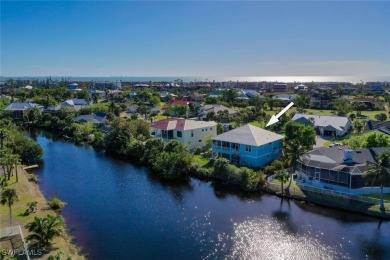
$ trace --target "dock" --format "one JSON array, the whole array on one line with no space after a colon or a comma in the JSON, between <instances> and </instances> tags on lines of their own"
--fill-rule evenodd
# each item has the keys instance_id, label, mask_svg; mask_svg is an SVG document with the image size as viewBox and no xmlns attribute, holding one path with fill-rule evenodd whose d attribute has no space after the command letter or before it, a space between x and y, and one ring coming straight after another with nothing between
<instances>
[{"instance_id":1,"label":"dock","mask_svg":"<svg viewBox=\"0 0 390 260\"><path fill-rule=\"evenodd\" d=\"M23 170L25 170L37 168L40 166L36 164L34 165L32 165L23 167Z\"/></svg>"}]
</instances>

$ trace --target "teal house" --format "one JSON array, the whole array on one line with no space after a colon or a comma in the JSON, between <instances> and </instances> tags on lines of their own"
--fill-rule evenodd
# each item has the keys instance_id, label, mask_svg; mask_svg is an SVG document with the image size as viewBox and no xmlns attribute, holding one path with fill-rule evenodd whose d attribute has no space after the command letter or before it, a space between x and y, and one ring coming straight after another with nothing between
<instances>
[{"instance_id":1,"label":"teal house","mask_svg":"<svg viewBox=\"0 0 390 260\"><path fill-rule=\"evenodd\" d=\"M248 124L239 128L220 134L213 138L212 151L212 157L214 160L218 158L226 158L232 163L237 165L253 167L263 167L275 160L281 158L282 152L283 136Z\"/></svg>"}]
</instances>

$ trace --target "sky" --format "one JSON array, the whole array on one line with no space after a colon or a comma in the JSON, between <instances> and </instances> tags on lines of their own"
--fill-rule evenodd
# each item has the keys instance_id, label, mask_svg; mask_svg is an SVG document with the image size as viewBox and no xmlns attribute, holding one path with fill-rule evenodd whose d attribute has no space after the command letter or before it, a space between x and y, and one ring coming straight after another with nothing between
<instances>
[{"instance_id":1,"label":"sky","mask_svg":"<svg viewBox=\"0 0 390 260\"><path fill-rule=\"evenodd\" d=\"M390 1L301 1L186 1L154 2L120 1L116 2L92 1L26 1L1 1L0 32L0 76L7 76L181 76L281 76L390 76Z\"/></svg>"}]
</instances>

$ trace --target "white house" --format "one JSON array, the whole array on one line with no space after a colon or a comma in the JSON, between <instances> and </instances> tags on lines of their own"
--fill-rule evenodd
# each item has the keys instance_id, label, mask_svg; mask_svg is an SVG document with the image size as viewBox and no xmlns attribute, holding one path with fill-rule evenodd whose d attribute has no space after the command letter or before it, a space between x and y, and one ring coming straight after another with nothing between
<instances>
[{"instance_id":1,"label":"white house","mask_svg":"<svg viewBox=\"0 0 390 260\"><path fill-rule=\"evenodd\" d=\"M336 136L338 137L346 135L351 128L352 124L350 120L346 117L336 116L322 116L316 115L302 114L296 113L291 120L301 124L307 125L311 125L315 128L316 132L322 136Z\"/></svg>"},{"instance_id":2,"label":"white house","mask_svg":"<svg viewBox=\"0 0 390 260\"><path fill-rule=\"evenodd\" d=\"M151 125L151 135L158 138L161 138L165 141L169 141L175 139L181 142L182 144L187 146L187 149L191 151L199 147L201 148L206 146L206 142L208 138L212 138L211 139L217 135L217 123L212 121L207 122L203 121L199 121L180 118L172 118L168 119L154 122Z\"/></svg>"}]
</instances>

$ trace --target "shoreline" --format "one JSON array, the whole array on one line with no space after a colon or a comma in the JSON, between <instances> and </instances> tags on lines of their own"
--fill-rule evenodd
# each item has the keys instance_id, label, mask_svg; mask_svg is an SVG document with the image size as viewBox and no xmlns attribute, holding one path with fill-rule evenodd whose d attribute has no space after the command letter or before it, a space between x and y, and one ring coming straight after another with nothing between
<instances>
[{"instance_id":1,"label":"shoreline","mask_svg":"<svg viewBox=\"0 0 390 260\"><path fill-rule=\"evenodd\" d=\"M336 201L328 201L323 199L319 199L315 197L310 197L305 194L300 190L299 194L293 194L297 192L294 191L289 194L284 193L282 196L279 188L272 188L268 181L264 186L258 187L257 191L247 191L241 187L239 183L235 183L228 180L217 178L214 176L205 175L201 170L199 170L203 168L201 167L194 172L191 172L188 177L207 181L211 181L215 180L224 183L224 185L233 185L239 187L242 191L247 192L261 192L272 195L282 198L295 200L302 201L306 203L337 209L372 217L384 220L390 220L390 203L387 203L388 206L384 214L378 210L374 210L375 206L371 207L371 209L365 208L363 204L358 205L358 207L346 206L346 201L341 199ZM89 146L93 147L95 149L104 150L108 155L113 156L127 162L132 163L146 167L148 167L138 160L130 160L126 157L120 154L115 151L109 151L104 148L94 146L87 143L82 143L82 145ZM77 144L71 139L63 140L63 136L59 135L59 139L70 143ZM378 209L380 205L376 205ZM49 131L45 129L44 131Z\"/></svg>"},{"instance_id":2,"label":"shoreline","mask_svg":"<svg viewBox=\"0 0 390 260\"><path fill-rule=\"evenodd\" d=\"M20 225L25 239L29 233L25 227L26 224L32 221L34 217L45 217L48 215L62 215L48 208L47 200L43 194L38 184L29 181L28 178L34 174L23 169L23 165L18 165L18 174L19 180L17 183L14 176L12 176L7 187L15 189L19 198L12 206L12 226ZM71 257L71 259L85 259L85 257L81 255L81 249L75 244L66 224L66 219L65 221L65 230L64 234L53 239L52 249L50 252L46 252L37 258L34 255L33 259L47 259L47 257L61 251L64 253L64 258ZM9 218L8 207L5 206L1 206L0 215L1 216L0 220L1 226L9 227ZM38 202L36 211L26 216L22 215L26 208L26 202L36 201Z\"/></svg>"}]
</instances>

